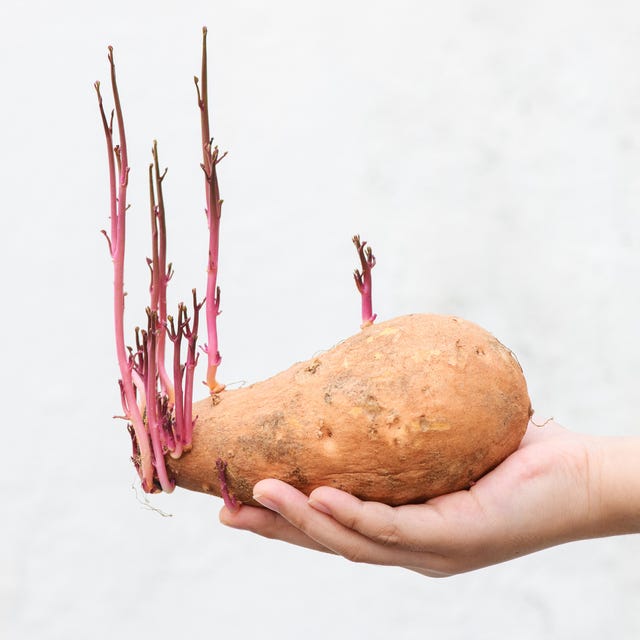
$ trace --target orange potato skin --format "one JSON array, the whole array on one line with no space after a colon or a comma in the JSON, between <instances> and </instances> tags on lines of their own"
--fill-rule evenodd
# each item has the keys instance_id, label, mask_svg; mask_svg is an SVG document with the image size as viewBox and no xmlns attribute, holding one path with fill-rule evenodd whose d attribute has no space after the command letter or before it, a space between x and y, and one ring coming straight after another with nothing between
<instances>
[{"instance_id":1,"label":"orange potato skin","mask_svg":"<svg viewBox=\"0 0 640 640\"><path fill-rule=\"evenodd\" d=\"M468 487L518 448L532 412L523 371L513 354L485 330L466 320L449 316L416 314L376 323L324 353L264 381L245 388L225 392L194 404L196 419L192 449L177 461L167 457L168 468L178 486L219 496L221 488L215 461L222 458L227 464L226 478L230 492L241 502L252 504L252 485L264 478L280 478L307 494L320 485L334 486L364 499L395 505L419 502Z\"/></svg>"}]
</instances>

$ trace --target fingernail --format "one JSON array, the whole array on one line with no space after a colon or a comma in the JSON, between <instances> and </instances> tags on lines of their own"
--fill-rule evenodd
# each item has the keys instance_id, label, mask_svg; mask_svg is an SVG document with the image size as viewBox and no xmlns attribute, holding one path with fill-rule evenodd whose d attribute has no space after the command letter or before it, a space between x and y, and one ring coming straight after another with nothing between
<instances>
[{"instance_id":1,"label":"fingernail","mask_svg":"<svg viewBox=\"0 0 640 640\"><path fill-rule=\"evenodd\" d=\"M270 499L259 494L254 494L253 499L260 504L268 509L273 511L279 514L279 509L278 505Z\"/></svg>"},{"instance_id":2,"label":"fingernail","mask_svg":"<svg viewBox=\"0 0 640 640\"><path fill-rule=\"evenodd\" d=\"M313 498L309 498L308 501L309 506L321 512L331 516L332 514L329 508L324 504Z\"/></svg>"}]
</instances>

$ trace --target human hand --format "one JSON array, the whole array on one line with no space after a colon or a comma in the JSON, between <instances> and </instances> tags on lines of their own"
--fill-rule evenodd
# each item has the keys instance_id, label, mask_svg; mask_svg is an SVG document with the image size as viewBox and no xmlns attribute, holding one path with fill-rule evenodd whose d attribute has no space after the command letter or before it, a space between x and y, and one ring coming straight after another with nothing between
<instances>
[{"instance_id":1,"label":"human hand","mask_svg":"<svg viewBox=\"0 0 640 640\"><path fill-rule=\"evenodd\" d=\"M551 422L540 428L531 423L518 450L469 489L438 497L421 504L392 507L377 502L364 502L349 494L330 487L319 487L307 496L281 481L270 479L260 481L254 488L254 496L266 509L244 505L236 513L224 508L220 512L221 523L316 550L339 554L352 561L401 566L429 576L447 576L494 564L561 543L584 538L640 531L640 482L634 472L640 451L639 438L598 438L575 434Z\"/></svg>"}]
</instances>

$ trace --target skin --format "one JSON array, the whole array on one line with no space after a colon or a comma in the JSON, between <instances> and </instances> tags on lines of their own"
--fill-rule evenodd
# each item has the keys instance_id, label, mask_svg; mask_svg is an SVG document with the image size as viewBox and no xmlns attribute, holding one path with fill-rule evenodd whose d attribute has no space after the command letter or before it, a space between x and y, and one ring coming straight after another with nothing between
<instances>
[{"instance_id":1,"label":"skin","mask_svg":"<svg viewBox=\"0 0 640 640\"><path fill-rule=\"evenodd\" d=\"M307 496L281 481L266 478L255 485L254 496L266 509L244 505L234 512L224 507L219 514L223 524L319 551L338 554L354 562L399 566L433 577L449 576L502 562L555 545L581 539L640 532L640 475L637 470L640 457L640 437L616 438L594 437L573 433L551 421L540 427L531 422L518 450L469 489L438 497L422 504L393 507L373 502L364 502L351 495L330 487L319 487Z\"/></svg>"}]
</instances>

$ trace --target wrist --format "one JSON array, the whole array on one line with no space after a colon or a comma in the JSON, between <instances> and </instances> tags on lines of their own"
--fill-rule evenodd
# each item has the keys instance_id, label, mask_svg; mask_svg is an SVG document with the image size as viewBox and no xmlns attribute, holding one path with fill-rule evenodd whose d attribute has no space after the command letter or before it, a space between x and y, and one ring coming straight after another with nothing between
<instances>
[{"instance_id":1,"label":"wrist","mask_svg":"<svg viewBox=\"0 0 640 640\"><path fill-rule=\"evenodd\" d=\"M594 537L636 533L640 533L640 437L602 437L594 439L588 465L590 504Z\"/></svg>"}]
</instances>

